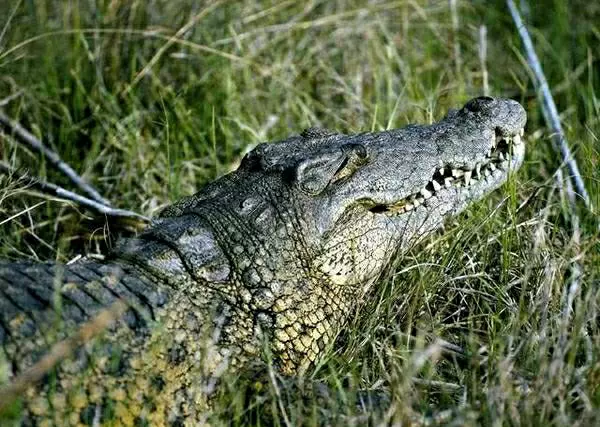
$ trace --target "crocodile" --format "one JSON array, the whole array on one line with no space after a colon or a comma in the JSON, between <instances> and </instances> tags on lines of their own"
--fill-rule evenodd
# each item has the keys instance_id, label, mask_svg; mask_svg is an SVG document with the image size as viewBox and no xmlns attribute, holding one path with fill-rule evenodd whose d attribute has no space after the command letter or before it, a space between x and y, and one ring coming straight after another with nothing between
<instances>
[{"instance_id":1,"label":"crocodile","mask_svg":"<svg viewBox=\"0 0 600 427\"><path fill-rule=\"evenodd\" d=\"M193 425L205 422L211 396L224 372L237 372L268 353L270 363L283 375L302 375L330 348L351 312L359 306L394 257L399 256L442 225L447 216L455 215L499 186L523 163L525 111L517 101L479 96L431 125L409 125L400 129L349 135L313 127L279 142L260 144L244 156L238 169L205 186L202 190L169 206L138 236L122 240L104 261L88 259L66 265L28 262L0 262L0 341L11 380L24 373L55 346L116 301L123 301L127 307L99 337L85 341L39 382L30 384L22 391L24 424L89 424L113 420L116 424Z\"/></svg>"}]
</instances>

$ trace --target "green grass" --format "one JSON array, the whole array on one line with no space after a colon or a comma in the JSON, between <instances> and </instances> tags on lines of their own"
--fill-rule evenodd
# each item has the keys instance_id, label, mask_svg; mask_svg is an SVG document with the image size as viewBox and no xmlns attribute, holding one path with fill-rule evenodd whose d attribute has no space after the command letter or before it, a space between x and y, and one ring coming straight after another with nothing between
<instances>
[{"instance_id":1,"label":"green grass","mask_svg":"<svg viewBox=\"0 0 600 427\"><path fill-rule=\"evenodd\" d=\"M491 94L519 99L529 112L526 164L507 185L447 224L444 230L400 259L338 339L337 345L306 378L305 385L323 381L344 396L350 390L383 386L392 396L391 408L385 415L393 421L444 420L456 424L590 425L599 423L600 389L600 244L597 213L580 208L580 236L573 236L573 216L553 176L561 162L553 152L518 37L503 2L458 2L459 28L453 29L449 2L373 1L344 0L223 2L214 6L186 32L173 37L192 17L201 15L206 2L191 1L0 1L0 99L21 93L3 108L52 147L117 206L149 215L233 168L249 147L262 141L280 139L309 126L322 126L345 132L386 129L414 122L431 122L483 91L483 70L479 55L479 26L487 25L487 69ZM593 2L532 1L529 24L570 143L595 206L600 206L600 56L600 7ZM79 254L104 253L124 230L78 208L24 194L22 181L0 176L0 258L68 261ZM317 399L295 387L266 387L253 398L254 410L249 410L234 377L221 394L215 419L261 424L265 413L280 423L313 424L327 415L333 424L362 423L349 398ZM57 184L69 184L35 154L0 134L0 158ZM439 350L438 337L466 349L467 358L451 358ZM583 272L573 292L573 267L579 263ZM571 312L564 310L569 298L573 299ZM514 383L528 384L525 393Z\"/></svg>"}]
</instances>

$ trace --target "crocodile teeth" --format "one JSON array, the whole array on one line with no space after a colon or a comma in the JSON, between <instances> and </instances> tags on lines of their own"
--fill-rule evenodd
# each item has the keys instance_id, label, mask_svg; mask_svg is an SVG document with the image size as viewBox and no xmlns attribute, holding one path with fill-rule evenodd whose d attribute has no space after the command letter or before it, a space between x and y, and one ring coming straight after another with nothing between
<instances>
[{"instance_id":1,"label":"crocodile teeth","mask_svg":"<svg viewBox=\"0 0 600 427\"><path fill-rule=\"evenodd\" d=\"M469 185L471 181L472 173L472 171L465 171L464 176L464 180L466 185Z\"/></svg>"},{"instance_id":2,"label":"crocodile teeth","mask_svg":"<svg viewBox=\"0 0 600 427\"><path fill-rule=\"evenodd\" d=\"M523 143L524 129L520 129L514 136L499 136L494 135L491 142L492 148L489 149L486 160L481 163L476 163L472 169L451 168L439 161L433 179L423 188L418 192L407 197L405 205L394 210L399 213L410 211L421 205L427 205L429 199L435 196L442 188L459 187L465 187L473 185L490 177L497 176L500 172L495 172L499 169L503 170L509 168L512 148Z\"/></svg>"},{"instance_id":3,"label":"crocodile teeth","mask_svg":"<svg viewBox=\"0 0 600 427\"><path fill-rule=\"evenodd\" d=\"M516 134L513 139L513 143L516 145L520 145L522 142L521 136L520 134Z\"/></svg>"}]
</instances>

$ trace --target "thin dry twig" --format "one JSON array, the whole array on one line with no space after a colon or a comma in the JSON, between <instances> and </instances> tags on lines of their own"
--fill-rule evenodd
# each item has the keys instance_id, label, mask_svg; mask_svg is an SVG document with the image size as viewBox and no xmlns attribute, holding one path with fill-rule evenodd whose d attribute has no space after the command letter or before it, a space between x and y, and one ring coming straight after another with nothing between
<instances>
[{"instance_id":1,"label":"thin dry twig","mask_svg":"<svg viewBox=\"0 0 600 427\"><path fill-rule=\"evenodd\" d=\"M128 306L123 300L117 300L106 309L101 311L93 318L89 321L83 324L75 334L55 344L50 351L35 364L20 375L9 385L0 389L0 412L17 398L23 394L28 388L38 382L53 368L59 363L73 353L75 349L89 341L108 327L124 313Z\"/></svg>"},{"instance_id":2,"label":"thin dry twig","mask_svg":"<svg viewBox=\"0 0 600 427\"><path fill-rule=\"evenodd\" d=\"M562 187L562 170L558 170L557 175L559 186L566 189L567 196L571 210L571 221L575 250L578 250L580 237L580 220L575 208L577 194L582 199L586 207L591 210L592 206L590 198L586 190L576 162L567 143L554 100L528 31L513 0L507 0L507 4L523 43L529 65L534 73L538 96L541 101L542 112L548 127L552 129L553 133L552 139L555 150L561 155L569 173L565 178L565 185ZM563 302L562 331L560 342L560 348L563 352L567 352L567 336L573 309L574 300L580 289L583 269L580 260L571 263L571 271L572 275L571 282Z\"/></svg>"},{"instance_id":3,"label":"thin dry twig","mask_svg":"<svg viewBox=\"0 0 600 427\"><path fill-rule=\"evenodd\" d=\"M27 182L28 187L37 190L43 194L57 197L61 199L73 202L99 213L110 217L123 218L130 218L147 223L150 219L140 214L128 210L113 208L100 203L51 183L49 183L38 178L28 177ZM0 161L0 172L9 175L16 175L15 169Z\"/></svg>"},{"instance_id":4,"label":"thin dry twig","mask_svg":"<svg viewBox=\"0 0 600 427\"><path fill-rule=\"evenodd\" d=\"M79 188L97 202L110 208L110 202L102 197L96 189L84 181L85 180L66 163L62 160L58 154L46 146L38 139L16 121L11 119L0 111L0 125L6 129L7 133L12 135L20 142L37 152L41 154L56 168L64 174Z\"/></svg>"},{"instance_id":5,"label":"thin dry twig","mask_svg":"<svg viewBox=\"0 0 600 427\"><path fill-rule=\"evenodd\" d=\"M586 207L592 209L590 198L586 190L576 162L567 143L561 124L557 109L542 68L534 48L531 38L527 29L513 0L507 0L507 4L524 46L528 62L535 76L535 82L541 102L542 110L547 125L552 129L553 133L554 148L558 151L567 167L569 172L569 180L573 181L577 193L584 202Z\"/></svg>"}]
</instances>

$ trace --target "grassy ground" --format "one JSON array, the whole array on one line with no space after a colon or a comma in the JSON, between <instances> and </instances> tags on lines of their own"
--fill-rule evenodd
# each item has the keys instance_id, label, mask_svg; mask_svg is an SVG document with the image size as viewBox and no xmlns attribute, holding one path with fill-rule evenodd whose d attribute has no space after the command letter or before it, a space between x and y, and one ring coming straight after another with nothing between
<instances>
[{"instance_id":1,"label":"grassy ground","mask_svg":"<svg viewBox=\"0 0 600 427\"><path fill-rule=\"evenodd\" d=\"M117 206L150 215L234 167L247 148L261 141L279 139L314 124L346 132L399 127L411 122L433 122L472 96L483 94L487 73L490 94L518 99L528 110L526 165L509 184L446 225L446 229L397 262L364 309L353 318L335 348L309 376L308 382L323 382L340 391L385 387L392 398L387 420L464 424L589 425L599 423L600 389L600 251L597 214L580 209L580 234L573 232L574 219L554 176L561 161L554 155L516 33L503 2L458 1L454 13L448 2L334 0L217 2L149 0L122 1L0 1L0 100L18 93L3 109L48 143ZM531 1L528 20L569 139L595 206L600 206L600 56L600 7L593 2ZM20 180L0 175L0 257L67 261L80 254L105 253L122 229L78 208L25 194ZM240 394L233 385L222 392L220 410L235 423L261 422L260 414L273 412L278 423L311 424L326 416L333 424L362 423L349 399L297 399L299 391L267 389L257 395L252 412L245 408ZM58 184L69 185L39 157L0 134L0 159ZM464 348L468 357L446 357L434 337L441 338ZM487 28L487 54L481 61L481 25ZM579 264L583 275L573 274Z\"/></svg>"}]
</instances>

